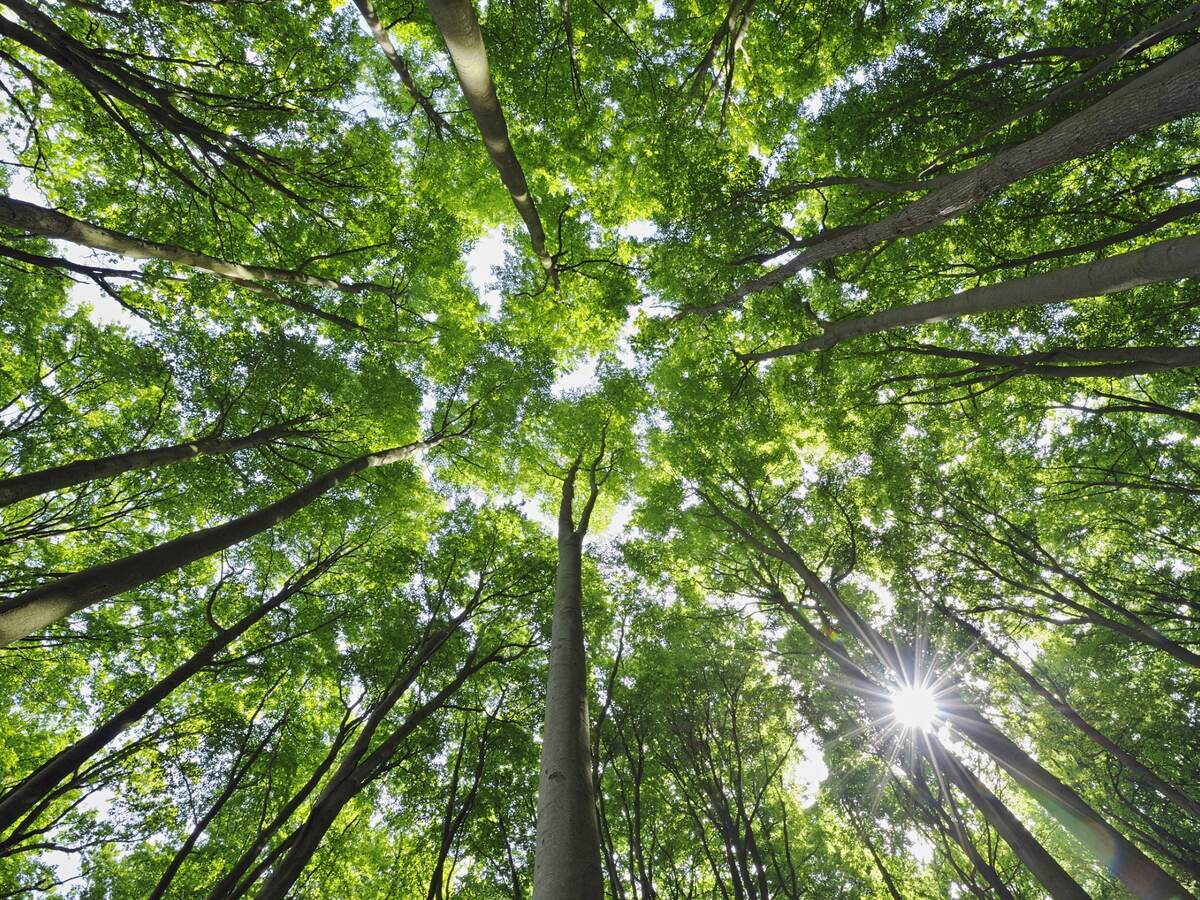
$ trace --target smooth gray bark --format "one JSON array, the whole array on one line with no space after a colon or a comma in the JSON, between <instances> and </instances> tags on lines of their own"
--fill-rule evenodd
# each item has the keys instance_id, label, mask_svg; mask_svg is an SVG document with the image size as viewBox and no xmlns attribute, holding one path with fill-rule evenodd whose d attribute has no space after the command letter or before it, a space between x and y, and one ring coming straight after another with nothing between
<instances>
[{"instance_id":1,"label":"smooth gray bark","mask_svg":"<svg viewBox=\"0 0 1200 900\"><path fill-rule=\"evenodd\" d=\"M511 142L507 125L496 91L480 26L471 0L426 0L427 6L447 48L460 84L489 156L525 225L534 252L548 273L553 277L555 270L554 263L545 246L545 233L524 173Z\"/></svg>"},{"instance_id":2,"label":"smooth gray bark","mask_svg":"<svg viewBox=\"0 0 1200 900\"><path fill-rule=\"evenodd\" d=\"M203 455L221 455L262 446L278 438L300 434L295 428L299 419L265 428L238 438L205 437L167 447L135 451L98 458L81 460L36 472L0 479L0 508L21 500L102 478L107 478L131 471L168 465Z\"/></svg>"},{"instance_id":3,"label":"smooth gray bark","mask_svg":"<svg viewBox=\"0 0 1200 900\"><path fill-rule=\"evenodd\" d=\"M448 128L447 122L434 107L429 97L418 87L404 58L397 50L387 30L380 21L370 0L354 0L355 4L380 48L413 99L429 119L438 137L443 137Z\"/></svg>"},{"instance_id":4,"label":"smooth gray bark","mask_svg":"<svg viewBox=\"0 0 1200 900\"><path fill-rule=\"evenodd\" d=\"M403 446L361 456L323 474L280 500L246 515L219 525L196 531L146 550L60 578L21 594L0 606L0 647L29 635L60 619L82 610L95 603L144 584L191 563L225 549L273 527L305 507L334 487L360 472L406 459L440 441L441 436Z\"/></svg>"},{"instance_id":5,"label":"smooth gray bark","mask_svg":"<svg viewBox=\"0 0 1200 900\"><path fill-rule=\"evenodd\" d=\"M1029 140L1001 152L978 166L956 174L944 185L882 219L860 226L849 226L825 237L817 235L793 258L760 277L746 281L714 305L685 311L704 315L737 305L747 296L782 283L812 264L927 230L964 213L1011 184L1074 159L1096 153L1128 137L1200 111L1200 44L1195 44L1159 64L1095 104L1071 116Z\"/></svg>"},{"instance_id":6,"label":"smooth gray bark","mask_svg":"<svg viewBox=\"0 0 1200 900\"><path fill-rule=\"evenodd\" d=\"M77 219L52 209L0 195L0 225L122 256L131 259L160 260L184 267L207 272L243 284L261 281L271 281L355 294L373 290L388 291L386 287L363 283L351 283L310 275L294 270L245 264L230 261L171 244L145 240Z\"/></svg>"},{"instance_id":7,"label":"smooth gray bark","mask_svg":"<svg viewBox=\"0 0 1200 900\"><path fill-rule=\"evenodd\" d=\"M741 356L746 361L760 361L827 349L844 340L911 326L940 322L953 318L1110 294L1141 286L1200 275L1200 236L1186 236L1161 242L1116 256L1029 277L971 289L931 301L885 310L866 316L826 324L821 335L790 345Z\"/></svg>"},{"instance_id":8,"label":"smooth gray bark","mask_svg":"<svg viewBox=\"0 0 1200 900\"><path fill-rule=\"evenodd\" d=\"M539 781L533 900L604 900L604 884L598 822L593 783L589 731L587 667L582 614L582 544L598 490L593 465L590 494L577 527L574 522L574 490L580 464L577 460L564 479L558 521L558 554L545 717Z\"/></svg>"}]
</instances>

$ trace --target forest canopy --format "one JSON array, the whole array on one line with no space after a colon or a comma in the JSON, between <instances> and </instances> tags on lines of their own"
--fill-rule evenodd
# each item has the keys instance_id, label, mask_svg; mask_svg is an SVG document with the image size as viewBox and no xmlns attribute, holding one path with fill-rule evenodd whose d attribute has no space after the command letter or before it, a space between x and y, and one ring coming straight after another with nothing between
<instances>
[{"instance_id":1,"label":"forest canopy","mask_svg":"<svg viewBox=\"0 0 1200 900\"><path fill-rule=\"evenodd\" d=\"M0 897L640 900L1200 898L1200 4L1137 0L108 0L0 0L0 767Z\"/></svg>"}]
</instances>

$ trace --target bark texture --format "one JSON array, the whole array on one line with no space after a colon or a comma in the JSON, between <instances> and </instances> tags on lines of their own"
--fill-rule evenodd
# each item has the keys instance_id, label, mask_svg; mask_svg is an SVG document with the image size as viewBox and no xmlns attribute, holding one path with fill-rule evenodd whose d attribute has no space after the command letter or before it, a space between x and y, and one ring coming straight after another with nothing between
<instances>
[{"instance_id":1,"label":"bark texture","mask_svg":"<svg viewBox=\"0 0 1200 900\"><path fill-rule=\"evenodd\" d=\"M580 465L578 459L564 480L558 522L558 555L545 718L540 769L533 900L604 900L604 883L590 750L586 653L583 632L581 571L582 545L597 490L593 467L592 490L578 526L574 522L573 507L575 484Z\"/></svg>"},{"instance_id":2,"label":"bark texture","mask_svg":"<svg viewBox=\"0 0 1200 900\"><path fill-rule=\"evenodd\" d=\"M1009 185L1078 157L1090 155L1133 135L1200 111L1200 43L1171 57L1093 105L1065 119L1035 137L994 156L986 162L951 177L947 183L892 214L868 224L843 228L826 236L819 235L785 250L800 250L795 257L762 276L743 283L715 305L689 310L702 315L737 305L749 295L781 283L815 263L922 232L961 215Z\"/></svg>"},{"instance_id":3,"label":"bark texture","mask_svg":"<svg viewBox=\"0 0 1200 900\"><path fill-rule=\"evenodd\" d=\"M822 334L798 343L742 356L746 361L760 361L827 349L842 341L901 328L944 321L959 317L1110 294L1141 286L1200 275L1200 236L1186 236L1161 242L1114 257L1068 267L1039 275L971 289L931 301L881 311L867 316L830 323L825 326Z\"/></svg>"},{"instance_id":4,"label":"bark texture","mask_svg":"<svg viewBox=\"0 0 1200 900\"><path fill-rule=\"evenodd\" d=\"M553 276L555 271L554 261L546 249L544 230L524 173L511 143L507 124L496 91L481 30L471 0L427 0L427 5L437 28L442 35L464 94L489 156L525 225L534 252L548 273Z\"/></svg>"}]
</instances>

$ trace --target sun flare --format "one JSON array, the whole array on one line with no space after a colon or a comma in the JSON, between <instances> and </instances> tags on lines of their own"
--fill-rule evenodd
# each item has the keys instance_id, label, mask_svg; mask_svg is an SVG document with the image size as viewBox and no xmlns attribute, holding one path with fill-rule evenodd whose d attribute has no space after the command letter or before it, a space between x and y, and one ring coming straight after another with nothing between
<instances>
[{"instance_id":1,"label":"sun flare","mask_svg":"<svg viewBox=\"0 0 1200 900\"><path fill-rule=\"evenodd\" d=\"M891 694L891 701L894 715L899 724L908 729L930 730L939 713L935 695L929 688L917 685L900 687Z\"/></svg>"}]
</instances>

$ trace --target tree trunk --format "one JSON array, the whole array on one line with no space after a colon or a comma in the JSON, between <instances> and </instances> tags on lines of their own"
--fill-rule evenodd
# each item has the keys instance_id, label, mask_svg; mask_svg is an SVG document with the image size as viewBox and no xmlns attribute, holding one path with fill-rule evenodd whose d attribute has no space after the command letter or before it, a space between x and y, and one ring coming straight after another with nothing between
<instances>
[{"instance_id":1,"label":"tree trunk","mask_svg":"<svg viewBox=\"0 0 1200 900\"><path fill-rule=\"evenodd\" d=\"M1188 236L1160 242L1135 251L1034 276L971 289L936 300L885 310L867 316L828 323L820 335L795 344L741 356L746 361L761 361L829 348L847 339L918 325L945 321L953 318L1116 293L1138 286L1200 275L1200 236ZM1176 352L1186 352L1191 348L1175 348Z\"/></svg>"},{"instance_id":2,"label":"tree trunk","mask_svg":"<svg viewBox=\"0 0 1200 900\"><path fill-rule=\"evenodd\" d=\"M492 659L487 657L481 660L469 659L450 683L407 715L401 724L384 739L369 755L363 756L373 729L363 731L314 804L283 859L278 862L257 895L258 900L283 900L304 870L325 835L347 803L385 768L406 738L446 703L467 678ZM424 653L403 680L404 688L395 694L390 708L413 682L420 667L428 657Z\"/></svg>"},{"instance_id":3,"label":"tree trunk","mask_svg":"<svg viewBox=\"0 0 1200 900\"><path fill-rule=\"evenodd\" d=\"M575 462L564 481L558 523L558 556L544 729L540 768L533 900L603 900L604 893L599 836L590 755L587 670L582 617L582 542L586 533L588 513L595 498L595 484L580 527L574 525L573 502L579 463Z\"/></svg>"},{"instance_id":4,"label":"tree trunk","mask_svg":"<svg viewBox=\"0 0 1200 900\"><path fill-rule=\"evenodd\" d=\"M1132 135L1200 111L1200 45L1193 45L1164 61L1091 106L1054 125L1041 134L1000 153L981 165L956 174L945 184L898 211L867 225L846 227L824 238L818 235L797 256L763 276L743 283L715 305L689 310L704 315L739 304L745 297L783 282L812 264L927 230L962 214L1009 185L1077 158L1100 151Z\"/></svg>"},{"instance_id":5,"label":"tree trunk","mask_svg":"<svg viewBox=\"0 0 1200 900\"><path fill-rule=\"evenodd\" d=\"M913 750L927 758L939 776L960 789L967 798L1009 845L1017 857L1031 872L1055 900L1090 900L1087 894L1027 830L1009 809L968 770L955 756L945 749L935 735L924 732L914 737ZM886 721L887 712L881 698L888 696L886 691L849 659L847 654L803 616L795 606L780 595L779 603L789 615L822 650L834 660L847 682L844 689L863 698L874 721Z\"/></svg>"},{"instance_id":6,"label":"tree trunk","mask_svg":"<svg viewBox=\"0 0 1200 900\"><path fill-rule=\"evenodd\" d=\"M259 510L220 525L196 531L141 552L69 575L24 593L0 606L0 646L19 640L62 618L82 610L95 603L136 587L225 549L273 527L305 507L342 482L360 472L406 459L442 440L438 437L361 456L316 478L287 496Z\"/></svg>"},{"instance_id":7,"label":"tree trunk","mask_svg":"<svg viewBox=\"0 0 1200 900\"><path fill-rule=\"evenodd\" d=\"M294 427L299 420L294 420L259 430L242 437L227 439L216 437L201 438L180 444L154 449L133 451L100 458L81 460L36 472L0 479L0 508L25 499L98 479L112 477L130 471L165 466L199 456L228 454L261 446L278 438L298 434Z\"/></svg>"},{"instance_id":8,"label":"tree trunk","mask_svg":"<svg viewBox=\"0 0 1200 900\"><path fill-rule=\"evenodd\" d=\"M960 696L955 695L952 699L941 701L950 723L990 756L1020 784L1029 791L1042 807L1116 875L1134 896L1148 900L1176 900L1193 897L1172 876L1143 854L1139 848L1102 818L1071 788L1045 769Z\"/></svg>"},{"instance_id":9,"label":"tree trunk","mask_svg":"<svg viewBox=\"0 0 1200 900\"><path fill-rule=\"evenodd\" d=\"M127 729L140 720L181 685L212 662L220 652L243 635L258 622L326 571L340 557L333 555L291 581L269 600L261 604L229 628L222 630L168 675L88 734L62 750L32 773L0 799L0 834L36 807L53 789Z\"/></svg>"},{"instance_id":10,"label":"tree trunk","mask_svg":"<svg viewBox=\"0 0 1200 900\"><path fill-rule=\"evenodd\" d=\"M980 630L945 606L938 603L938 608L977 642L987 649L992 655L1006 663L1029 687L1085 736L1128 769L1139 782L1158 793L1196 820L1200 822L1200 804L1146 767L1135 757L1111 740L1085 720L1076 710L1048 689L1015 659L990 642Z\"/></svg>"},{"instance_id":11,"label":"tree trunk","mask_svg":"<svg viewBox=\"0 0 1200 900\"><path fill-rule=\"evenodd\" d=\"M349 283L307 274L293 270L244 264L225 260L175 245L145 240L118 232L71 217L55 210L0 195L0 225L98 250L117 254L130 259L161 260L183 267L206 272L243 284L261 281L271 281L355 294L371 290L388 291L386 287L367 284Z\"/></svg>"},{"instance_id":12,"label":"tree trunk","mask_svg":"<svg viewBox=\"0 0 1200 900\"><path fill-rule=\"evenodd\" d=\"M380 48L399 77L413 99L429 119L439 139L443 137L448 128L447 122L434 107L429 97L418 87L404 58L397 50L387 30L379 20L370 0L354 0L355 4Z\"/></svg>"},{"instance_id":13,"label":"tree trunk","mask_svg":"<svg viewBox=\"0 0 1200 900\"><path fill-rule=\"evenodd\" d=\"M525 225L534 252L548 273L554 275L554 262L546 250L544 230L523 170L512 146L506 121L496 91L481 30L471 0L426 0L432 18L444 40L466 100L482 137L489 156Z\"/></svg>"}]
</instances>

